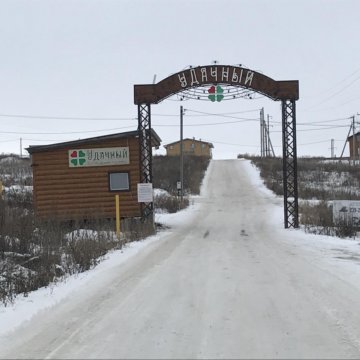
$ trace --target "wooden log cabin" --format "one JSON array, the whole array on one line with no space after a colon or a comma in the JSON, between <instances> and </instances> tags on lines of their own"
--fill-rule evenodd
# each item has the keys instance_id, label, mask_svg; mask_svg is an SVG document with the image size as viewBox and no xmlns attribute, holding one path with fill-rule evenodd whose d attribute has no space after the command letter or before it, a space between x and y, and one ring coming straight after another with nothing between
<instances>
[{"instance_id":1,"label":"wooden log cabin","mask_svg":"<svg viewBox=\"0 0 360 360\"><path fill-rule=\"evenodd\" d=\"M119 194L120 202L120 214L122 218L135 217L141 216L141 207L137 195L137 185L140 181L140 160L139 139L137 131L126 132L49 145L31 146L26 149L31 156L31 163L33 171L33 190L34 204L36 215L41 218L65 220L78 220L115 217L115 194ZM154 130L152 130L152 146L159 148L161 140Z\"/></svg>"},{"instance_id":2,"label":"wooden log cabin","mask_svg":"<svg viewBox=\"0 0 360 360\"><path fill-rule=\"evenodd\" d=\"M183 139L183 151L184 155L199 156L204 156L212 159L212 149L214 148L213 144L205 141L197 140L195 138L189 139L191 138ZM180 156L180 140L166 145L164 145L168 156Z\"/></svg>"}]
</instances>

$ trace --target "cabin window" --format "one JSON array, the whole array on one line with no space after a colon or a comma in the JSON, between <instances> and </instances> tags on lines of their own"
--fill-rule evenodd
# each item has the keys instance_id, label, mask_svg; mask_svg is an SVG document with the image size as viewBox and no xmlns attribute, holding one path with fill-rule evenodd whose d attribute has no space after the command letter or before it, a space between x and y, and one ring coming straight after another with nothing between
<instances>
[{"instance_id":1,"label":"cabin window","mask_svg":"<svg viewBox=\"0 0 360 360\"><path fill-rule=\"evenodd\" d=\"M127 172L112 172L114 173L109 173L109 187L110 191L126 191L130 190L129 173Z\"/></svg>"}]
</instances>

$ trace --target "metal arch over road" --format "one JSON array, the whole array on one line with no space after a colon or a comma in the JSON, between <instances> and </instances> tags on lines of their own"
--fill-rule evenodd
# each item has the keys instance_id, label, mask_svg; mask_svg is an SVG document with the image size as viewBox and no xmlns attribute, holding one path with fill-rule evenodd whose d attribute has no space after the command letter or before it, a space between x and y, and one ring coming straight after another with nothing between
<instances>
[{"instance_id":1,"label":"metal arch over road","mask_svg":"<svg viewBox=\"0 0 360 360\"><path fill-rule=\"evenodd\" d=\"M145 104L157 104L168 97L188 89L205 85L227 84L231 86L246 88L266 96L273 100L298 100L299 96L299 92L298 81L276 81L262 74L249 69L233 66L215 65L209 66L200 66L176 73L164 79L157 84L137 85L134 86L134 101L136 105Z\"/></svg>"},{"instance_id":2,"label":"metal arch over road","mask_svg":"<svg viewBox=\"0 0 360 360\"><path fill-rule=\"evenodd\" d=\"M134 102L138 107L138 127L140 142L141 182L147 183L152 182L151 114L151 104L156 104L173 95L186 92L192 89L200 88L209 85L226 85L228 90L222 93L222 99L228 100L246 96L253 92L261 94L273 100L282 102L283 161L284 218L284 228L295 228L299 227L298 214L297 154L296 141L296 114L295 103L299 98L299 84L297 80L277 81L258 72L240 66L220 65L207 65L187 69L174 74L155 84L134 85ZM146 217L153 213L153 203L143 204L143 216ZM203 99L204 90L198 93L194 92L191 97L199 100Z\"/></svg>"}]
</instances>

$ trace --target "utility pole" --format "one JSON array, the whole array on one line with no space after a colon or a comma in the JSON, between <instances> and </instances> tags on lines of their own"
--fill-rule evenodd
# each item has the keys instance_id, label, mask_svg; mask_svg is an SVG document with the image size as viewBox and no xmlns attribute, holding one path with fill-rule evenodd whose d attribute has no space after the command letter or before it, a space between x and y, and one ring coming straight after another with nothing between
<instances>
[{"instance_id":1,"label":"utility pole","mask_svg":"<svg viewBox=\"0 0 360 360\"><path fill-rule=\"evenodd\" d=\"M261 149L261 157L264 157L264 149L265 151L264 142L264 108L261 108L260 113L260 131Z\"/></svg>"},{"instance_id":2,"label":"utility pole","mask_svg":"<svg viewBox=\"0 0 360 360\"><path fill-rule=\"evenodd\" d=\"M267 143L268 143L267 136L267 128L265 118L265 114L263 114L263 127L262 125L263 133L263 151L264 157L266 157L268 156L268 152Z\"/></svg>"},{"instance_id":3,"label":"utility pole","mask_svg":"<svg viewBox=\"0 0 360 360\"><path fill-rule=\"evenodd\" d=\"M22 158L22 138L20 138L20 158Z\"/></svg>"},{"instance_id":4,"label":"utility pole","mask_svg":"<svg viewBox=\"0 0 360 360\"><path fill-rule=\"evenodd\" d=\"M270 157L271 155L271 151L270 151L272 148L273 156L275 156L274 153L271 142L270 135L270 127L269 122L270 124L270 117L271 117L268 113L267 115L267 145L266 143L267 149L267 156Z\"/></svg>"},{"instance_id":5,"label":"utility pole","mask_svg":"<svg viewBox=\"0 0 360 360\"><path fill-rule=\"evenodd\" d=\"M270 137L269 128L267 128L268 142L269 146L268 144L268 154L269 158L270 156L275 157L275 153L273 147Z\"/></svg>"},{"instance_id":6,"label":"utility pole","mask_svg":"<svg viewBox=\"0 0 360 360\"><path fill-rule=\"evenodd\" d=\"M270 118L271 117L268 113L267 117L267 121L266 123L264 113L264 109L263 107L260 111L260 131L261 153L261 157L268 157L272 156L275 157L274 149L273 148L270 137L270 124L269 126Z\"/></svg>"},{"instance_id":7,"label":"utility pole","mask_svg":"<svg viewBox=\"0 0 360 360\"><path fill-rule=\"evenodd\" d=\"M267 157L268 157L268 132L267 125L264 117L263 127L264 135L264 156Z\"/></svg>"},{"instance_id":8,"label":"utility pole","mask_svg":"<svg viewBox=\"0 0 360 360\"><path fill-rule=\"evenodd\" d=\"M334 143L334 139L331 139L331 157L332 159L335 157L334 148L335 150Z\"/></svg>"},{"instance_id":9,"label":"utility pole","mask_svg":"<svg viewBox=\"0 0 360 360\"><path fill-rule=\"evenodd\" d=\"M183 106L180 106L180 196L181 206L183 203L183 116L184 112L183 110Z\"/></svg>"},{"instance_id":10,"label":"utility pole","mask_svg":"<svg viewBox=\"0 0 360 360\"><path fill-rule=\"evenodd\" d=\"M356 162L356 150L355 133L355 115L353 115L352 117L352 121L353 137L352 146L353 152L352 150L353 154L353 166L355 166Z\"/></svg>"},{"instance_id":11,"label":"utility pole","mask_svg":"<svg viewBox=\"0 0 360 360\"><path fill-rule=\"evenodd\" d=\"M353 130L353 125L352 122L349 128L349 131L345 140L345 142L341 153L340 158L342 158L345 150L348 139L350 135L352 128ZM350 155L352 154L349 154L349 162L350 164L350 160L351 156ZM350 147L350 144L349 145Z\"/></svg>"}]
</instances>

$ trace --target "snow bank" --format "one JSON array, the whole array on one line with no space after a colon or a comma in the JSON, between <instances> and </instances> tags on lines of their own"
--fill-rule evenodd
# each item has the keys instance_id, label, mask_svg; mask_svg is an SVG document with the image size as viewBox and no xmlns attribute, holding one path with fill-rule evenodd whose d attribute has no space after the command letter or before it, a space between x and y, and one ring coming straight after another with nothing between
<instances>
[{"instance_id":1,"label":"snow bank","mask_svg":"<svg viewBox=\"0 0 360 360\"><path fill-rule=\"evenodd\" d=\"M17 185L13 185L9 187L5 187L5 192L10 193L18 193L18 194L22 193L33 192L33 186Z\"/></svg>"}]
</instances>

